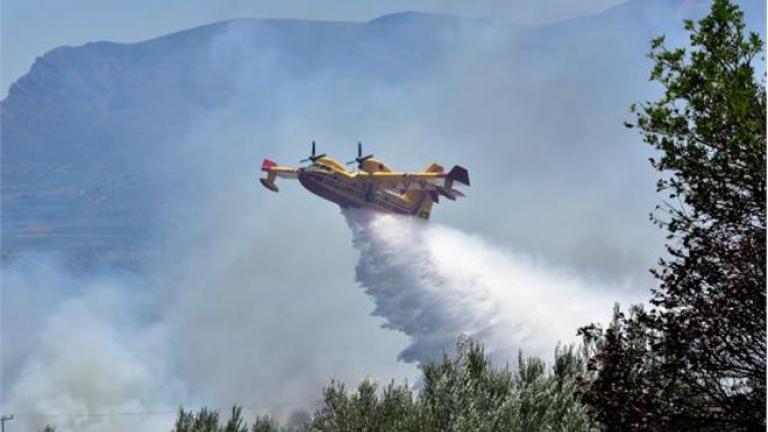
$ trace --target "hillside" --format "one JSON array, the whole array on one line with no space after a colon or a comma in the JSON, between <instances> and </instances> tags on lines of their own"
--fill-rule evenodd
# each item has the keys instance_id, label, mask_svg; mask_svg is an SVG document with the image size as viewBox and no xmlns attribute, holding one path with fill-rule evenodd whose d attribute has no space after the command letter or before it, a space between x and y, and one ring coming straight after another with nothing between
<instances>
[{"instance_id":1,"label":"hillside","mask_svg":"<svg viewBox=\"0 0 768 432\"><path fill-rule=\"evenodd\" d=\"M570 265L584 266L592 271L622 271L652 262L658 242L646 229L626 228L642 224L652 201L652 183L645 166L647 151L620 127L628 105L654 89L643 87L647 60L636 53L645 51L649 37L662 32L679 32L680 1L633 1L597 15L539 27L526 27L409 11L360 23L257 19L238 19L195 28L133 44L94 42L82 46L57 48L39 57L29 72L14 83L2 105L2 229L4 258L28 249L60 250L84 259L116 252L119 260L135 261L144 247L162 245L166 231L201 209L201 194L252 180L263 156L299 158L310 139L319 139L324 151L346 154L356 140L370 143L376 153L405 169L419 169L432 158L469 165L480 187L472 192L476 203L495 203L481 214L464 205L446 217ZM574 234L569 226L606 227L615 234L603 252L589 230ZM551 234L543 237L524 228L534 220L552 228ZM594 203L617 210L595 221ZM511 216L518 222L514 226L501 222ZM589 259L581 252L590 247Z\"/></svg>"}]
</instances>

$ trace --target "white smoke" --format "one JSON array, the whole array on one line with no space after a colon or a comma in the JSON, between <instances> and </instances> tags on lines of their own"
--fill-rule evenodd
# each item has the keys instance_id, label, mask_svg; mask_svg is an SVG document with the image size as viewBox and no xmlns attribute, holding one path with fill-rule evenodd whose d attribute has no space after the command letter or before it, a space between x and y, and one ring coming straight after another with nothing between
<instances>
[{"instance_id":1,"label":"white smoke","mask_svg":"<svg viewBox=\"0 0 768 432\"><path fill-rule=\"evenodd\" d=\"M513 361L519 350L548 358L557 344L576 342L576 329L590 322L605 319L614 300L614 295L601 295L602 288L593 286L575 276L558 271L527 256L497 247L476 236L439 224L428 224L412 218L377 214L362 210L348 210L343 212L353 233L353 243L361 253L356 272L357 280L376 301L374 314L386 318L386 327L400 331L411 337L412 342L400 355L401 360L421 362L451 351L458 335L465 335L484 343L493 356L503 361Z\"/></svg>"},{"instance_id":2,"label":"white smoke","mask_svg":"<svg viewBox=\"0 0 768 432\"><path fill-rule=\"evenodd\" d=\"M4 310L3 325L13 323L13 333L6 327L3 332L5 347L17 350L4 353L4 372L12 371L15 378L7 392L3 391L4 404L16 417L10 425L15 430L38 430L45 424L54 424L59 432L124 431L158 431L167 429L170 420L165 415L145 415L170 401L186 400L184 386L174 373L166 323L144 316L143 290L129 282L129 278L75 276L45 260L37 258L23 265L13 265L3 271ZM7 316L16 312L25 314L27 326L16 325L22 317Z\"/></svg>"},{"instance_id":3,"label":"white smoke","mask_svg":"<svg viewBox=\"0 0 768 432\"><path fill-rule=\"evenodd\" d=\"M311 410L322 396L321 389L333 378L353 384L369 375L381 380L410 378L416 367L394 361L397 351L380 342L396 335L379 328L367 315L368 298L350 285L354 257L344 264L348 271L335 280L321 271L340 259L339 253L317 258L301 266L306 272L295 272L296 265L283 255L267 257L268 241L256 228L242 225L253 212L226 211L229 230L220 228L194 236L186 255L176 251L163 258L155 275L137 276L109 269L100 274L82 273L57 264L55 259L43 256L21 258L2 269L2 373L5 379L1 394L3 411L15 414L11 430L39 430L46 424L54 424L58 432L131 431L161 432L170 430L179 405L192 410L204 405L224 412L234 404L242 405L249 420L257 413L287 417L299 410ZM379 334L379 343L364 350L350 348L364 345L372 333ZM338 301L337 289L346 292L346 300ZM339 241L340 249L351 249Z\"/></svg>"},{"instance_id":4,"label":"white smoke","mask_svg":"<svg viewBox=\"0 0 768 432\"><path fill-rule=\"evenodd\" d=\"M214 249L232 251L201 262L199 253L177 260L178 274L164 274L160 281L127 277L123 274L77 275L38 259L6 268L3 273L4 374L15 377L3 394L4 404L18 414L14 427L35 431L47 423L55 424L58 431L168 431L178 404L193 407L203 405L224 409L233 402L255 408L247 412L275 412L275 406L286 401L283 414L302 407L310 408L331 376L351 383L371 373L384 380L407 372L393 362L395 354L369 344L365 350L343 348L367 344L348 333L350 321L337 322L328 315L335 307L319 300L324 297L308 279L305 292L284 292L283 284L261 282L263 256L234 247L238 244L219 231ZM468 335L484 343L496 359L512 361L518 349L547 358L558 342L573 342L578 326L605 318L615 297L574 276L556 270L529 257L491 245L483 239L443 225L362 210L344 211L360 256L355 276L375 301L375 314L384 318L386 327L405 333L412 340L399 356L407 362L424 361L451 350L458 335ZM317 256L308 277L314 278L328 262ZM282 311L292 311L290 319L279 319ZM265 265L279 265L278 256Z\"/></svg>"}]
</instances>

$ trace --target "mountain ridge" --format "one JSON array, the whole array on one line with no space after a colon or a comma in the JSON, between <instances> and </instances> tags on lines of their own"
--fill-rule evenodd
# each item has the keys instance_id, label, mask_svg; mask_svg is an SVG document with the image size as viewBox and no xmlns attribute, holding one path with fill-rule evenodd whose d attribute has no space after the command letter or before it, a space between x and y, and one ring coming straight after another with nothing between
<instances>
[{"instance_id":1,"label":"mountain ridge","mask_svg":"<svg viewBox=\"0 0 768 432\"><path fill-rule=\"evenodd\" d=\"M117 232L130 232L135 239L153 238L157 226L176 220L204 189L223 182L219 170L249 179L262 157L287 153L286 145L319 138L328 152L348 150L336 141L378 141L377 153L389 153L403 160L430 158L438 147L441 157L484 168L476 175L488 184L511 184L499 192L479 187L472 195L479 202L516 202L531 192L517 185L531 184L577 209L579 194L599 193L604 200L618 193L608 165L627 164L639 179L646 179L645 157L639 145L629 152L606 142L628 140L621 124L628 106L648 93L648 39L662 31L682 33L680 19L667 13L675 2L634 0L590 17L532 28L418 12L393 13L368 22L246 18L221 21L134 43L102 41L51 50L36 61L30 72L17 80L2 103L3 248L18 249L41 246L88 250L115 247L109 240ZM500 224L510 208L478 213L458 206L450 213L478 231ZM534 250L559 247L543 245L531 234L501 226L509 242ZM513 215L517 219L536 221L552 210L536 200ZM573 184L582 183L575 196L546 172L556 172ZM645 214L651 203L625 204L627 214ZM604 247L634 250L643 238ZM652 20L636 20L631 8L646 8ZM631 216L618 212L615 227ZM621 249L605 262L627 255ZM578 252L561 252L568 260ZM592 209L579 209L585 219ZM574 251L582 243L572 238Z\"/></svg>"}]
</instances>

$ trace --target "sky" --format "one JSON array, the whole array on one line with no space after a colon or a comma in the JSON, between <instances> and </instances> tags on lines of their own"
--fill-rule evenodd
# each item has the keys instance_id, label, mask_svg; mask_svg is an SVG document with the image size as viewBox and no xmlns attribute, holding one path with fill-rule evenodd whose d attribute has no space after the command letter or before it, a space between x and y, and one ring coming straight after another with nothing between
<instances>
[{"instance_id":1,"label":"sky","mask_svg":"<svg viewBox=\"0 0 768 432\"><path fill-rule=\"evenodd\" d=\"M436 12L530 24L549 22L596 13L626 0L484 0L474 1L448 0L393 0L389 1L329 0L322 1L312 0L259 1L249 0L165 0L161 1L145 0L72 0L68 1L44 0L4 0L2 4L0 29L2 73L0 96L5 97L11 83L27 72L35 59L53 48L64 45L78 45L97 40L134 42L208 23L240 17L293 18L350 21L366 21L385 14L408 10Z\"/></svg>"}]
</instances>

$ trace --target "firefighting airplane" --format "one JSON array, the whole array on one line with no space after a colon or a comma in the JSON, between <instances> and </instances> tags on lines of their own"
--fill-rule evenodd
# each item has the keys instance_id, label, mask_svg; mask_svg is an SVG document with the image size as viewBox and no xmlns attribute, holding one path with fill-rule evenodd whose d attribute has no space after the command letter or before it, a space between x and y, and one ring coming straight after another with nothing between
<instances>
[{"instance_id":1,"label":"firefighting airplane","mask_svg":"<svg viewBox=\"0 0 768 432\"><path fill-rule=\"evenodd\" d=\"M362 144L358 142L358 156L347 165L357 164L358 171L348 171L345 166L323 154L316 154L316 146L313 140L311 155L300 162L311 162L308 166L297 168L279 166L268 158L264 160L261 169L267 174L266 178L260 178L261 183L271 191L278 192L278 188L275 183L277 177L296 179L309 191L343 207L366 207L385 212L416 216L425 220L429 219L433 202L437 204L439 196L452 200L465 195L460 191L453 188L455 182L469 186L468 170L460 166L454 166L447 174L440 165L433 163L422 172L416 173L394 172L382 162L373 158L372 154L362 156Z\"/></svg>"}]
</instances>

